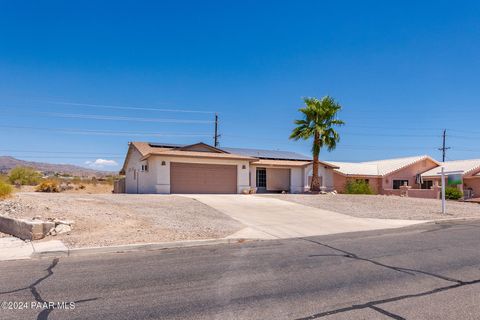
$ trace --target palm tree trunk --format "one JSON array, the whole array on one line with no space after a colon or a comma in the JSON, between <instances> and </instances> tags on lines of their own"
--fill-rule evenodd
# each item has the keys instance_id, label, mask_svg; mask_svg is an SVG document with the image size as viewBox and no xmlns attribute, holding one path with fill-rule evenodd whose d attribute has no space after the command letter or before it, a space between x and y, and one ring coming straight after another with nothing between
<instances>
[{"instance_id":1,"label":"palm tree trunk","mask_svg":"<svg viewBox=\"0 0 480 320\"><path fill-rule=\"evenodd\" d=\"M315 133L314 140L313 165L313 169L311 185L310 189L311 191L316 192L320 191L320 179L318 174L319 164L319 153L320 149L319 144L319 137L318 133Z\"/></svg>"}]
</instances>

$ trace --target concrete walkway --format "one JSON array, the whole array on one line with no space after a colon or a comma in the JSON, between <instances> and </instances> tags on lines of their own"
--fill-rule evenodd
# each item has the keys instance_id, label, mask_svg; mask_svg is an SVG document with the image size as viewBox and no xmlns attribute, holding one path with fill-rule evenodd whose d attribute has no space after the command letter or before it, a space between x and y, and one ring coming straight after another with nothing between
<instances>
[{"instance_id":1,"label":"concrete walkway","mask_svg":"<svg viewBox=\"0 0 480 320\"><path fill-rule=\"evenodd\" d=\"M315 208L277 199L247 195L183 195L202 202L243 223L248 227L230 236L230 238L253 238L266 239L303 237L341 233L404 227L429 221L358 218L330 211Z\"/></svg>"},{"instance_id":2,"label":"concrete walkway","mask_svg":"<svg viewBox=\"0 0 480 320\"><path fill-rule=\"evenodd\" d=\"M51 252L54 253L67 250L66 246L60 240L56 240L37 242L26 242L22 240L15 237L4 237L0 239L0 261L13 260L18 260L29 259L37 252L41 252L44 254Z\"/></svg>"}]
</instances>

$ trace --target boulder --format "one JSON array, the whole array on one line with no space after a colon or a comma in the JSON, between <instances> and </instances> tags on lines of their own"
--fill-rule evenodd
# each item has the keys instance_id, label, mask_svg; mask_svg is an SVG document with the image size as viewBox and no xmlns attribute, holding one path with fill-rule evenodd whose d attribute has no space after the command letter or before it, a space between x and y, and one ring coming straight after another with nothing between
<instances>
[{"instance_id":1,"label":"boulder","mask_svg":"<svg viewBox=\"0 0 480 320\"><path fill-rule=\"evenodd\" d=\"M69 232L72 230L71 226L66 224L59 224L55 227L54 231L55 229L56 234L68 233Z\"/></svg>"}]
</instances>

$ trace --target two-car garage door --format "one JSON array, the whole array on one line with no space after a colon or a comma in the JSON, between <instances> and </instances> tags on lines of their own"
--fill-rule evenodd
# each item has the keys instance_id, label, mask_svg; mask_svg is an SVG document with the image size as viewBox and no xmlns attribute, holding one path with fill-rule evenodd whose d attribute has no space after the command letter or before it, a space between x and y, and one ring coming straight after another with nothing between
<instances>
[{"instance_id":1,"label":"two-car garage door","mask_svg":"<svg viewBox=\"0 0 480 320\"><path fill-rule=\"evenodd\" d=\"M170 185L171 193L237 193L237 165L222 165L204 164L182 163L172 162L170 165Z\"/></svg>"}]
</instances>

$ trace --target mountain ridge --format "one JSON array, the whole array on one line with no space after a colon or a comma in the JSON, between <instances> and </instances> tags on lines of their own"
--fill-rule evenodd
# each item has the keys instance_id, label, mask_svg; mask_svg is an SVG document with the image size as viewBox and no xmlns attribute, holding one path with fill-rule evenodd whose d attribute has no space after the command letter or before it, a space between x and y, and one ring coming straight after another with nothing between
<instances>
[{"instance_id":1,"label":"mountain ridge","mask_svg":"<svg viewBox=\"0 0 480 320\"><path fill-rule=\"evenodd\" d=\"M39 162L22 160L8 155L0 156L0 173L8 173L12 169L17 166L21 166L32 167L46 175L57 174L69 174L69 175L85 177L96 176L98 177L117 174L117 172L113 171L105 171L92 169L70 164L58 164Z\"/></svg>"}]
</instances>

